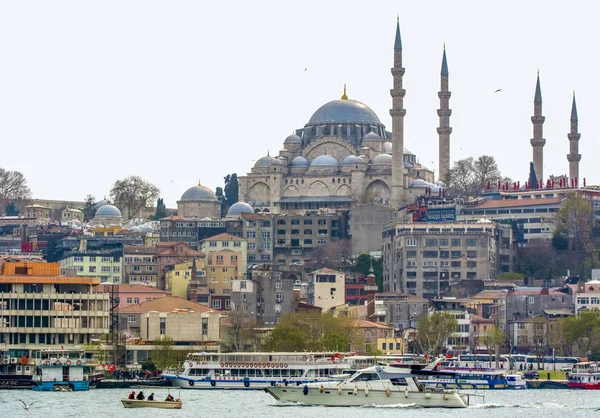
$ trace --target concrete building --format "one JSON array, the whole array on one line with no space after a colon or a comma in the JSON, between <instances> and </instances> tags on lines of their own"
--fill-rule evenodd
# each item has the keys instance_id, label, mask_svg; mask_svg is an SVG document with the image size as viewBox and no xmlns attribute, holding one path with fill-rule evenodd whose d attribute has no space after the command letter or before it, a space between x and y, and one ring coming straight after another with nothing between
<instances>
[{"instance_id":1,"label":"concrete building","mask_svg":"<svg viewBox=\"0 0 600 418\"><path fill-rule=\"evenodd\" d=\"M375 294L373 317L367 319L388 324L399 330L416 327L418 320L425 314L427 314L429 306L428 300L415 295L389 292Z\"/></svg>"},{"instance_id":2,"label":"concrete building","mask_svg":"<svg viewBox=\"0 0 600 418\"><path fill-rule=\"evenodd\" d=\"M87 250L85 241L82 241L82 246L77 250L70 251L65 253L60 261L60 267L62 272L72 272L78 276L92 277L97 279L101 283L109 282L118 284L123 283L123 251L122 247L102 250Z\"/></svg>"},{"instance_id":3,"label":"concrete building","mask_svg":"<svg viewBox=\"0 0 600 418\"><path fill-rule=\"evenodd\" d=\"M407 293L426 298L440 297L449 294L451 285L459 282L463 279L492 280L496 273L496 227L494 223L484 221L475 224L453 223L397 223L385 229L383 233L383 261L384 265L383 288L384 292L396 292Z\"/></svg>"},{"instance_id":4,"label":"concrete building","mask_svg":"<svg viewBox=\"0 0 600 418\"><path fill-rule=\"evenodd\" d=\"M37 223L45 224L50 222L50 209L44 206L37 204L31 204L33 205L28 205L23 208L23 212L22 216L26 218L30 218L35 219Z\"/></svg>"},{"instance_id":5,"label":"concrete building","mask_svg":"<svg viewBox=\"0 0 600 418\"><path fill-rule=\"evenodd\" d=\"M337 306L344 304L345 300L345 276L343 272L337 271L327 268L322 268L308 274L308 286L307 291L308 303L318 307L325 311L329 310Z\"/></svg>"},{"instance_id":6,"label":"concrete building","mask_svg":"<svg viewBox=\"0 0 600 418\"><path fill-rule=\"evenodd\" d=\"M256 321L260 327L269 328L273 328L279 321L282 316L295 311L297 306L297 302L294 295L293 280L284 277L281 272L273 271L267 267L257 267L250 270L252 277L248 280L234 280L232 283L232 302L235 309L239 312L241 311L248 319Z\"/></svg>"},{"instance_id":7,"label":"concrete building","mask_svg":"<svg viewBox=\"0 0 600 418\"><path fill-rule=\"evenodd\" d=\"M50 263L8 262L1 265L2 273L0 277L0 344L4 350L19 349L27 350L40 349L56 349L62 346L69 348L80 348L108 333L110 304L108 294L94 293L94 288L99 284L99 280L89 277L59 276L59 264Z\"/></svg>"},{"instance_id":8,"label":"concrete building","mask_svg":"<svg viewBox=\"0 0 600 418\"><path fill-rule=\"evenodd\" d=\"M156 256L158 248L154 247L123 245L124 259L124 282L130 284L142 284L156 288L158 284L158 268Z\"/></svg>"},{"instance_id":9,"label":"concrete building","mask_svg":"<svg viewBox=\"0 0 600 418\"><path fill-rule=\"evenodd\" d=\"M182 242L187 244L190 248L197 249L198 242L197 231L197 222L180 216L171 215L167 217L160 219L160 237L162 242Z\"/></svg>"},{"instance_id":10,"label":"concrete building","mask_svg":"<svg viewBox=\"0 0 600 418\"><path fill-rule=\"evenodd\" d=\"M211 273L217 273L216 266L222 266L228 270L221 269L221 272L231 278L238 279L244 278L246 274L247 264L247 240L224 233L206 239L200 242L200 248L202 253L206 255L207 276L211 278Z\"/></svg>"}]
</instances>

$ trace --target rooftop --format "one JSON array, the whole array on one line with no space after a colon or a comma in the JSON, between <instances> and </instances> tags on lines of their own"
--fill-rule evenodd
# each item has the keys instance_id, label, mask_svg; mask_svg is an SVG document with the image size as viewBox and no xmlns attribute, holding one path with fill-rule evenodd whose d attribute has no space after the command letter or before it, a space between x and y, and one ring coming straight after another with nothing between
<instances>
[{"instance_id":1,"label":"rooftop","mask_svg":"<svg viewBox=\"0 0 600 418\"><path fill-rule=\"evenodd\" d=\"M559 204L564 199L560 198L542 198L540 199L515 199L493 200L488 200L481 204L477 206L473 207L468 207L468 209L489 209L494 208L517 207L530 206L553 205Z\"/></svg>"},{"instance_id":2,"label":"rooftop","mask_svg":"<svg viewBox=\"0 0 600 418\"><path fill-rule=\"evenodd\" d=\"M145 313L153 311L164 312L172 312L178 309L188 310L201 313L208 312L212 310L206 306L178 297L172 296L164 297L140 303L136 305L132 305L119 309L119 313Z\"/></svg>"},{"instance_id":3,"label":"rooftop","mask_svg":"<svg viewBox=\"0 0 600 418\"><path fill-rule=\"evenodd\" d=\"M91 277L75 276L40 276L26 275L12 275L10 276L0 275L0 283L15 284L71 284L92 285L92 286L100 284L100 280Z\"/></svg>"},{"instance_id":4,"label":"rooftop","mask_svg":"<svg viewBox=\"0 0 600 418\"><path fill-rule=\"evenodd\" d=\"M222 233L217 235L203 239L201 242L212 241L245 241L245 239L238 237L226 233Z\"/></svg>"}]
</instances>

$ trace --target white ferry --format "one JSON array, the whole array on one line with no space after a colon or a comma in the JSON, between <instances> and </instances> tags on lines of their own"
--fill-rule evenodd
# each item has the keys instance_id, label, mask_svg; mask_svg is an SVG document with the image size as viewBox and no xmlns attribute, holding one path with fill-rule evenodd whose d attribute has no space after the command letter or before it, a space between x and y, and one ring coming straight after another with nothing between
<instances>
[{"instance_id":1,"label":"white ferry","mask_svg":"<svg viewBox=\"0 0 600 418\"><path fill-rule=\"evenodd\" d=\"M188 389L252 389L257 390L278 384L296 386L309 382L334 380L334 376L342 374L351 368L351 364L345 361L339 353L331 352L305 353L288 352L256 353L236 352L232 353L190 353L183 365L183 369L174 373L165 372L162 376L170 381L173 386Z\"/></svg>"}]
</instances>

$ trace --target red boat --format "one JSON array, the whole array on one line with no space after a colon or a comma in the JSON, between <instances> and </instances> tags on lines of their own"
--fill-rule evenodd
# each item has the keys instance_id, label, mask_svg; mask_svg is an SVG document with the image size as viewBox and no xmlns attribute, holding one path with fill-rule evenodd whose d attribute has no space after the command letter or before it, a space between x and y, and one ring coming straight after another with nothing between
<instances>
[{"instance_id":1,"label":"red boat","mask_svg":"<svg viewBox=\"0 0 600 418\"><path fill-rule=\"evenodd\" d=\"M568 377L568 387L571 389L600 390L600 371L598 367L598 362L581 362L574 365L572 371Z\"/></svg>"}]
</instances>

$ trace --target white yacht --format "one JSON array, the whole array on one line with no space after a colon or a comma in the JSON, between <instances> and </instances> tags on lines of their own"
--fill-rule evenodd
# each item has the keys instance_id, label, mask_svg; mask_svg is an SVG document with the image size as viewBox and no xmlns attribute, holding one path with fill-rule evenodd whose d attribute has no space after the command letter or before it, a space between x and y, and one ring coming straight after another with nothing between
<instances>
[{"instance_id":1,"label":"white yacht","mask_svg":"<svg viewBox=\"0 0 600 418\"><path fill-rule=\"evenodd\" d=\"M266 387L264 390L278 400L301 403L311 405L334 406L391 405L412 405L420 407L466 408L468 404L468 395L452 390L433 388L428 388L417 380L418 376L412 373L411 369L403 369L384 366L374 366L359 371L343 381L317 382L309 383L299 386L285 386L278 384L273 387Z\"/></svg>"},{"instance_id":2,"label":"white yacht","mask_svg":"<svg viewBox=\"0 0 600 418\"><path fill-rule=\"evenodd\" d=\"M342 374L353 366L338 353L332 352L305 353L289 352L255 353L240 352L235 353L193 353L189 354L181 369L173 372L165 372L161 375L170 381L173 386L188 389L252 389L257 390L277 384L284 386L298 386L309 382L334 380L334 376Z\"/></svg>"}]
</instances>

